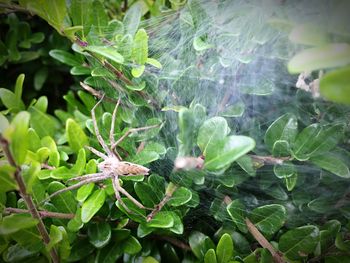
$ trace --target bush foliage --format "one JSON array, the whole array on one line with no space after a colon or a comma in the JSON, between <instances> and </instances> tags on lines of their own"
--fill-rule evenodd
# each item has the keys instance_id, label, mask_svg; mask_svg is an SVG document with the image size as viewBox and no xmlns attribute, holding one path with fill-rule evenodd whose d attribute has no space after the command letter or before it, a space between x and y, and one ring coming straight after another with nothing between
<instances>
[{"instance_id":1,"label":"bush foliage","mask_svg":"<svg viewBox=\"0 0 350 263\"><path fill-rule=\"evenodd\" d=\"M218 1L218 8L209 9L203 1L121 1L75 0L39 1L22 0L18 1L0 1L1 20L0 63L4 88L0 88L1 111L0 116L1 147L0 174L0 262L201 262L210 263L245 262L350 262L349 230L350 207L349 198L349 122L350 94L349 90L350 34L343 25L343 20L335 27L322 30L314 25L276 17L261 25L250 17L263 6L243 4L238 1ZM94 129L91 111L101 97L104 101L96 108L96 118L101 135L108 145L113 144L109 134L112 124L115 141L132 128L153 126L147 130L132 133L115 148L123 160L150 168L150 176L119 175L120 184L134 198L151 210L142 209L124 195L122 199L128 210L116 199L112 179L86 184L76 189L48 198L51 194L75 184L71 178L97 173L102 159L85 146L91 146L104 153ZM267 53L265 48L276 41L275 35L282 36L281 45L273 49L268 58L254 58L255 54ZM220 21L220 14L234 2L240 9L230 15L230 21ZM245 19L250 20L248 36L234 30ZM333 14L350 7L346 1L337 1ZM284 14L291 8L283 1L276 8ZM248 46L249 52L237 52L235 45ZM113 111L119 98L120 102L113 127ZM263 65L253 82L251 71ZM266 64L284 70L266 71ZM233 85L221 89L221 80ZM227 59L230 53L235 54L234 60Z\"/></svg>"}]
</instances>

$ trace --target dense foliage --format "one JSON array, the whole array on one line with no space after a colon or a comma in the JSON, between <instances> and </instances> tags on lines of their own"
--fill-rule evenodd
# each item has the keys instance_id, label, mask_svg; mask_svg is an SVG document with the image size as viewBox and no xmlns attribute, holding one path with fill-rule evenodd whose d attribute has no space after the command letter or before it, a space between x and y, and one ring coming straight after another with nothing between
<instances>
[{"instance_id":1,"label":"dense foliage","mask_svg":"<svg viewBox=\"0 0 350 263\"><path fill-rule=\"evenodd\" d=\"M350 262L349 220L350 216L349 187L350 77L350 33L347 27L347 1L338 1L328 10L329 2L292 4L288 1L179 1L175 0L135 1L63 0L19 1L0 1L1 22L0 45L1 87L0 140L1 145L0 176L0 262L207 262ZM153 126L146 130L132 133L115 148L123 160L148 167L151 171L149 176L120 176L120 182L125 190L150 210L140 208L128 197L121 198L130 212L116 198L112 179L85 185L49 198L50 194L75 184L72 178L97 173L102 159L85 146L91 146L104 153L94 129L91 111L100 98L102 102L96 109L97 124L103 138L109 145L132 128ZM319 20L309 10L329 13L329 20ZM113 126L113 110L119 99L120 103ZM299 18L305 13L311 17L303 20ZM109 136L112 125L114 138Z\"/></svg>"}]
</instances>

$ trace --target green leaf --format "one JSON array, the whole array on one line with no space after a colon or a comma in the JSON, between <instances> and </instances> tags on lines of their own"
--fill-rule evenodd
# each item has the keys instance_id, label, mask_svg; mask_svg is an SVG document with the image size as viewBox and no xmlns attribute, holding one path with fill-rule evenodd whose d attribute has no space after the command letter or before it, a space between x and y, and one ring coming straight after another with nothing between
<instances>
[{"instance_id":1,"label":"green leaf","mask_svg":"<svg viewBox=\"0 0 350 263\"><path fill-rule=\"evenodd\" d=\"M112 243L112 242L100 250L99 250L96 258L98 261L96 262L107 263L113 263L117 262L119 258L123 255L123 251L122 247L120 243Z\"/></svg>"},{"instance_id":2,"label":"green leaf","mask_svg":"<svg viewBox=\"0 0 350 263\"><path fill-rule=\"evenodd\" d=\"M146 257L142 259L142 263L159 263L159 261L158 261L154 258L150 256L149 256L147 257Z\"/></svg>"},{"instance_id":3,"label":"green leaf","mask_svg":"<svg viewBox=\"0 0 350 263\"><path fill-rule=\"evenodd\" d=\"M81 175L83 174L86 162L86 153L84 148L81 148L78 153L77 159L75 164L74 165L71 169L71 172L75 174L76 175Z\"/></svg>"},{"instance_id":4,"label":"green leaf","mask_svg":"<svg viewBox=\"0 0 350 263\"><path fill-rule=\"evenodd\" d=\"M204 259L204 263L217 263L217 260L215 250L211 248L211 249L208 250L205 254Z\"/></svg>"},{"instance_id":5,"label":"green leaf","mask_svg":"<svg viewBox=\"0 0 350 263\"><path fill-rule=\"evenodd\" d=\"M43 137L48 135L54 137L56 131L59 126L58 121L51 116L43 112L38 108L34 106L30 107L29 106L29 111L31 114L30 124L31 128L33 128L39 136L39 137Z\"/></svg>"},{"instance_id":6,"label":"green leaf","mask_svg":"<svg viewBox=\"0 0 350 263\"><path fill-rule=\"evenodd\" d=\"M63 50L56 49L49 51L49 55L59 61L67 65L71 66L75 67L74 66L78 67L81 66L81 61L75 56L73 54Z\"/></svg>"},{"instance_id":7,"label":"green leaf","mask_svg":"<svg viewBox=\"0 0 350 263\"><path fill-rule=\"evenodd\" d=\"M132 68L131 74L132 72L133 77L138 78L142 75L145 69L145 67L146 66L143 65L139 66Z\"/></svg>"},{"instance_id":8,"label":"green leaf","mask_svg":"<svg viewBox=\"0 0 350 263\"><path fill-rule=\"evenodd\" d=\"M148 207L154 207L160 200L160 199L155 193L151 187L147 184L143 182L139 182L134 185L135 191L137 195L145 206Z\"/></svg>"},{"instance_id":9,"label":"green leaf","mask_svg":"<svg viewBox=\"0 0 350 263\"><path fill-rule=\"evenodd\" d=\"M313 252L316 246L319 241L319 229L315 226L309 225L300 227L290 230L281 236L279 242L279 249L288 259L293 260L299 260L306 257Z\"/></svg>"},{"instance_id":10,"label":"green leaf","mask_svg":"<svg viewBox=\"0 0 350 263\"><path fill-rule=\"evenodd\" d=\"M243 204L238 200L233 200L227 207L226 209L232 220L240 231L244 233L247 233L248 231L246 224L245 225L246 210Z\"/></svg>"},{"instance_id":11,"label":"green leaf","mask_svg":"<svg viewBox=\"0 0 350 263\"><path fill-rule=\"evenodd\" d=\"M192 197L192 192L188 189L184 187L181 187L176 190L171 198L168 202L168 205L176 207L179 206L183 205L190 201Z\"/></svg>"},{"instance_id":12,"label":"green leaf","mask_svg":"<svg viewBox=\"0 0 350 263\"><path fill-rule=\"evenodd\" d=\"M330 44L317 47L311 48L300 52L291 59L288 64L288 69L291 74L307 71L311 71L323 69L330 68L338 67L346 65L350 63L350 45L346 43L334 43Z\"/></svg>"},{"instance_id":13,"label":"green leaf","mask_svg":"<svg viewBox=\"0 0 350 263\"><path fill-rule=\"evenodd\" d=\"M30 228L37 225L38 221L30 216L32 215L27 214L14 214L7 216L3 217L1 222L0 223L0 234L3 235L8 235L16 232L23 229Z\"/></svg>"},{"instance_id":14,"label":"green leaf","mask_svg":"<svg viewBox=\"0 0 350 263\"><path fill-rule=\"evenodd\" d=\"M7 250L5 250L3 254L3 258L5 262L28 262L27 260L31 257L38 253L35 251L31 251L25 248L24 248L18 244L16 244L8 247Z\"/></svg>"},{"instance_id":15,"label":"green leaf","mask_svg":"<svg viewBox=\"0 0 350 263\"><path fill-rule=\"evenodd\" d=\"M62 233L57 226L53 225L51 225L50 228L50 242L47 246L47 249L50 250L57 244L61 241L62 241L63 237Z\"/></svg>"},{"instance_id":16,"label":"green leaf","mask_svg":"<svg viewBox=\"0 0 350 263\"><path fill-rule=\"evenodd\" d=\"M108 244L111 238L111 229L110 224L109 224L105 222L100 222L97 224L90 224L88 228L88 232L89 242L97 248L101 248Z\"/></svg>"},{"instance_id":17,"label":"green leaf","mask_svg":"<svg viewBox=\"0 0 350 263\"><path fill-rule=\"evenodd\" d=\"M213 249L216 247L215 246L211 239L207 236L200 232L196 231L195 231L191 233L189 237L189 244L193 253L198 259L203 260L205 254L209 249Z\"/></svg>"},{"instance_id":18,"label":"green leaf","mask_svg":"<svg viewBox=\"0 0 350 263\"><path fill-rule=\"evenodd\" d=\"M217 259L218 263L225 263L229 261L232 258L233 254L233 242L231 236L228 234L224 234L220 239L217 246L216 251Z\"/></svg>"},{"instance_id":19,"label":"green leaf","mask_svg":"<svg viewBox=\"0 0 350 263\"><path fill-rule=\"evenodd\" d=\"M132 57L136 63L140 65L144 65L146 63L148 56L148 36L145 30L143 29L139 29L136 34L134 38L132 50Z\"/></svg>"},{"instance_id":20,"label":"green leaf","mask_svg":"<svg viewBox=\"0 0 350 263\"><path fill-rule=\"evenodd\" d=\"M16 169L13 167L7 164L2 164L0 167L0 193L5 193L12 190L17 190L18 188L17 184L14 178L14 173Z\"/></svg>"},{"instance_id":21,"label":"green leaf","mask_svg":"<svg viewBox=\"0 0 350 263\"><path fill-rule=\"evenodd\" d=\"M124 62L124 58L123 57L114 47L110 46L89 46L85 48L91 52L95 53L101 56L106 59L109 59L116 63L121 64Z\"/></svg>"},{"instance_id":22,"label":"green leaf","mask_svg":"<svg viewBox=\"0 0 350 263\"><path fill-rule=\"evenodd\" d=\"M132 162L135 163L136 163L140 165L144 165L152 162L158 160L160 156L159 155L157 152L153 151L149 151L145 149L139 153L137 153L134 157L133 155Z\"/></svg>"},{"instance_id":23,"label":"green leaf","mask_svg":"<svg viewBox=\"0 0 350 263\"><path fill-rule=\"evenodd\" d=\"M148 227L159 228L171 228L174 224L174 220L172 216L169 212L165 211L161 211L155 215L152 220L146 223L147 228Z\"/></svg>"},{"instance_id":24,"label":"green leaf","mask_svg":"<svg viewBox=\"0 0 350 263\"><path fill-rule=\"evenodd\" d=\"M331 101L339 103L350 104L350 66L345 68L340 69L330 72L326 73L320 80L320 92L323 97Z\"/></svg>"},{"instance_id":25,"label":"green leaf","mask_svg":"<svg viewBox=\"0 0 350 263\"><path fill-rule=\"evenodd\" d=\"M286 210L283 205L274 204L270 204L272 205L267 205L256 208L252 210L249 217L254 224L262 233L267 235L271 235L278 231L284 224L286 220L287 215L286 214Z\"/></svg>"},{"instance_id":26,"label":"green leaf","mask_svg":"<svg viewBox=\"0 0 350 263\"><path fill-rule=\"evenodd\" d=\"M202 125L199 130L197 139L197 143L202 152L205 157L209 148L210 150L211 145L217 145L218 142L224 138L229 134L230 130L225 119L221 117L214 117L205 121Z\"/></svg>"},{"instance_id":27,"label":"green leaf","mask_svg":"<svg viewBox=\"0 0 350 263\"><path fill-rule=\"evenodd\" d=\"M350 173L348 165L336 155L331 153L325 153L321 155L314 156L310 158L310 162L311 162L317 166L334 174L335 174L340 177L346 178L350 178Z\"/></svg>"},{"instance_id":28,"label":"green leaf","mask_svg":"<svg viewBox=\"0 0 350 263\"><path fill-rule=\"evenodd\" d=\"M81 219L83 223L86 223L90 221L93 216L97 213L104 203L105 201L106 196L105 191L104 189L98 189L84 202L82 206Z\"/></svg>"},{"instance_id":29,"label":"green leaf","mask_svg":"<svg viewBox=\"0 0 350 263\"><path fill-rule=\"evenodd\" d=\"M338 124L331 126L326 126L322 127L317 124L312 124L304 129L297 137L294 145L293 146L293 153L296 159L303 161L320 154L325 153L333 149L338 143L343 136L344 132L344 127L342 124Z\"/></svg>"},{"instance_id":30,"label":"green leaf","mask_svg":"<svg viewBox=\"0 0 350 263\"><path fill-rule=\"evenodd\" d=\"M153 58L147 58L146 63L151 65L159 69L162 69L162 64L157 60Z\"/></svg>"},{"instance_id":31,"label":"green leaf","mask_svg":"<svg viewBox=\"0 0 350 263\"><path fill-rule=\"evenodd\" d=\"M15 112L17 112L24 109L24 105L22 101L23 100L18 100L15 94L11 91L7 89L1 88L0 89L0 98L3 104L7 109L12 110Z\"/></svg>"},{"instance_id":32,"label":"green leaf","mask_svg":"<svg viewBox=\"0 0 350 263\"><path fill-rule=\"evenodd\" d=\"M281 179L286 178L287 178L291 177L297 173L297 170L294 164L290 162L284 162L283 164L279 165L274 165L273 171L276 176L277 177Z\"/></svg>"},{"instance_id":33,"label":"green leaf","mask_svg":"<svg viewBox=\"0 0 350 263\"><path fill-rule=\"evenodd\" d=\"M235 103L231 105L230 105L226 108L225 109L221 114L222 116L227 117L240 117L244 114L245 108L245 104L241 101L239 101Z\"/></svg>"},{"instance_id":34,"label":"green leaf","mask_svg":"<svg viewBox=\"0 0 350 263\"><path fill-rule=\"evenodd\" d=\"M17 164L20 165L24 163L27 153L28 145L28 141L26 137L28 132L28 128L30 116L31 115L27 112L24 111L17 114L12 121L10 126L4 133L4 137L8 139L10 143L10 149Z\"/></svg>"},{"instance_id":35,"label":"green leaf","mask_svg":"<svg viewBox=\"0 0 350 263\"><path fill-rule=\"evenodd\" d=\"M2 134L7 128L10 125L9 122L5 116L1 113L0 114L0 133Z\"/></svg>"},{"instance_id":36,"label":"green leaf","mask_svg":"<svg viewBox=\"0 0 350 263\"><path fill-rule=\"evenodd\" d=\"M204 167L208 170L217 170L222 169L226 167L234 161L247 153L252 150L255 146L255 142L252 138L244 136L233 136L235 135L227 137L221 144L210 146L211 151L209 151L206 157Z\"/></svg>"},{"instance_id":37,"label":"green leaf","mask_svg":"<svg viewBox=\"0 0 350 263\"><path fill-rule=\"evenodd\" d=\"M60 212L65 213L72 213L74 214L76 210L76 202L74 198L72 192L68 191L51 198L52 203ZM55 192L59 190L64 189L65 187L62 183L58 182L51 182L48 187L48 192L50 195Z\"/></svg>"},{"instance_id":38,"label":"green leaf","mask_svg":"<svg viewBox=\"0 0 350 263\"><path fill-rule=\"evenodd\" d=\"M135 34L139 26L139 24L141 20L142 12L141 14L141 9L139 5L133 5L132 7L128 9L124 17L123 22L125 30L124 34L130 34L132 37Z\"/></svg>"},{"instance_id":39,"label":"green leaf","mask_svg":"<svg viewBox=\"0 0 350 263\"><path fill-rule=\"evenodd\" d=\"M283 115L274 121L269 127L266 132L264 140L266 145L270 151L271 152L272 152L274 145L275 142L279 140L284 140L288 142L290 144L294 143L294 141L298 131L297 119L295 115L293 114L288 113Z\"/></svg>"},{"instance_id":40,"label":"green leaf","mask_svg":"<svg viewBox=\"0 0 350 263\"><path fill-rule=\"evenodd\" d=\"M94 188L94 183L90 183L85 185L84 185L78 189L76 199L80 202L84 202L92 192Z\"/></svg>"},{"instance_id":41,"label":"green leaf","mask_svg":"<svg viewBox=\"0 0 350 263\"><path fill-rule=\"evenodd\" d=\"M71 147L74 152L78 153L81 148L88 144L88 139L83 130L73 119L68 119L66 122L66 133L69 146Z\"/></svg>"},{"instance_id":42,"label":"green leaf","mask_svg":"<svg viewBox=\"0 0 350 263\"><path fill-rule=\"evenodd\" d=\"M138 240L134 237L133 236L129 236L129 238L123 241L122 245L121 246L125 254L126 253L132 255L136 254L141 251L142 247Z\"/></svg>"},{"instance_id":43,"label":"green leaf","mask_svg":"<svg viewBox=\"0 0 350 263\"><path fill-rule=\"evenodd\" d=\"M23 104L22 100L21 100L23 88L23 84L25 76L24 74L20 74L17 78L16 81L14 93L16 98L17 103L19 104Z\"/></svg>"},{"instance_id":44,"label":"green leaf","mask_svg":"<svg viewBox=\"0 0 350 263\"><path fill-rule=\"evenodd\" d=\"M69 231L74 232L76 232L80 230L83 226L84 225L81 220L81 208L78 208L76 211L74 218L69 221L67 225Z\"/></svg>"},{"instance_id":45,"label":"green leaf","mask_svg":"<svg viewBox=\"0 0 350 263\"><path fill-rule=\"evenodd\" d=\"M96 0L94 1L93 1L91 13L92 17L92 24L94 27L98 32L98 33L102 35L104 33L104 29L107 27L108 23L108 19L104 6L101 1L97 0Z\"/></svg>"},{"instance_id":46,"label":"green leaf","mask_svg":"<svg viewBox=\"0 0 350 263\"><path fill-rule=\"evenodd\" d=\"M295 43L307 45L318 46L324 45L330 42L330 39L328 34L326 30L324 29L311 24L302 24L295 26L292 30L289 35L289 39L293 42Z\"/></svg>"},{"instance_id":47,"label":"green leaf","mask_svg":"<svg viewBox=\"0 0 350 263\"><path fill-rule=\"evenodd\" d=\"M205 42L202 37L195 37L193 41L193 48L197 51L203 51L214 47L213 45Z\"/></svg>"},{"instance_id":48,"label":"green leaf","mask_svg":"<svg viewBox=\"0 0 350 263\"><path fill-rule=\"evenodd\" d=\"M90 29L92 21L91 8L92 10L92 1L76 0L72 0L71 3L69 11L70 12L70 16L73 22L73 25L78 26L83 26L82 35L84 37L87 35Z\"/></svg>"}]
</instances>

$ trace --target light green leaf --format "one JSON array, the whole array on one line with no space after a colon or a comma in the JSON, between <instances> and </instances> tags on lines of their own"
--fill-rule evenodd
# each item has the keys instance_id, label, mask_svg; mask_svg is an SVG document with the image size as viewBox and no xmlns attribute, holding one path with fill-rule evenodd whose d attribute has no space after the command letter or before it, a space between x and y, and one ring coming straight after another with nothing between
<instances>
[{"instance_id":1,"label":"light green leaf","mask_svg":"<svg viewBox=\"0 0 350 263\"><path fill-rule=\"evenodd\" d=\"M191 233L189 237L189 244L191 248L192 252L198 259L203 260L205 254L209 249L213 249L216 247L215 246L211 239L207 236L200 232L196 231L195 231Z\"/></svg>"},{"instance_id":2,"label":"light green leaf","mask_svg":"<svg viewBox=\"0 0 350 263\"><path fill-rule=\"evenodd\" d=\"M78 189L76 199L80 202L84 202L92 192L94 188L94 183L90 183L85 185L84 185Z\"/></svg>"},{"instance_id":3,"label":"light green leaf","mask_svg":"<svg viewBox=\"0 0 350 263\"><path fill-rule=\"evenodd\" d=\"M106 59L109 59L116 63L121 64L124 62L124 58L123 57L114 47L110 46L90 46L86 47L86 50L90 51L99 55Z\"/></svg>"},{"instance_id":4,"label":"light green leaf","mask_svg":"<svg viewBox=\"0 0 350 263\"><path fill-rule=\"evenodd\" d=\"M148 227L161 228L171 228L174 224L174 220L172 216L169 212L165 211L161 211L155 215L152 220L146 223L147 228Z\"/></svg>"},{"instance_id":5,"label":"light green leaf","mask_svg":"<svg viewBox=\"0 0 350 263\"><path fill-rule=\"evenodd\" d=\"M153 58L147 58L146 63L151 65L159 69L162 69L162 64L157 60Z\"/></svg>"},{"instance_id":6,"label":"light green leaf","mask_svg":"<svg viewBox=\"0 0 350 263\"><path fill-rule=\"evenodd\" d=\"M201 51L209 49L214 47L213 45L205 42L202 37L195 37L193 41L193 48L197 51Z\"/></svg>"},{"instance_id":7,"label":"light green leaf","mask_svg":"<svg viewBox=\"0 0 350 263\"><path fill-rule=\"evenodd\" d=\"M63 237L62 233L57 226L53 225L51 225L50 228L50 242L47 246L47 249L50 250L57 244L61 241L62 241Z\"/></svg>"},{"instance_id":8,"label":"light green leaf","mask_svg":"<svg viewBox=\"0 0 350 263\"><path fill-rule=\"evenodd\" d=\"M82 206L81 219L83 223L86 223L90 221L93 216L97 213L104 203L106 197L105 190L103 189L98 189L84 202Z\"/></svg>"},{"instance_id":9,"label":"light green leaf","mask_svg":"<svg viewBox=\"0 0 350 263\"><path fill-rule=\"evenodd\" d=\"M202 125L199 130L197 139L197 143L202 152L204 156L206 156L208 149L218 144L219 141L223 139L229 134L230 130L225 119L221 117L213 117L213 118L206 120Z\"/></svg>"},{"instance_id":10,"label":"light green leaf","mask_svg":"<svg viewBox=\"0 0 350 263\"><path fill-rule=\"evenodd\" d=\"M72 192L68 191L51 198L51 202L60 212L65 213L70 213L74 214L76 210L76 202L73 196ZM48 187L48 193L51 194L57 191L65 188L65 187L62 183L58 182L51 182Z\"/></svg>"},{"instance_id":11,"label":"light green leaf","mask_svg":"<svg viewBox=\"0 0 350 263\"><path fill-rule=\"evenodd\" d=\"M145 69L145 67L146 66L142 65L137 67L132 68L131 74L132 72L133 77L138 78L142 75Z\"/></svg>"},{"instance_id":12,"label":"light green leaf","mask_svg":"<svg viewBox=\"0 0 350 263\"><path fill-rule=\"evenodd\" d=\"M141 251L142 247L138 240L134 237L133 236L129 236L129 238L123 241L122 245L121 245L124 252L125 253L132 255L136 254Z\"/></svg>"},{"instance_id":13,"label":"light green leaf","mask_svg":"<svg viewBox=\"0 0 350 263\"><path fill-rule=\"evenodd\" d=\"M3 217L1 222L0 223L0 234L3 235L8 235L16 232L22 229L30 228L37 225L38 221L37 219L32 218L30 214L14 214L7 216Z\"/></svg>"},{"instance_id":14,"label":"light green leaf","mask_svg":"<svg viewBox=\"0 0 350 263\"><path fill-rule=\"evenodd\" d=\"M73 119L68 119L66 122L66 133L69 146L71 147L74 152L78 153L81 148L88 144L88 139L83 130Z\"/></svg>"},{"instance_id":15,"label":"light green leaf","mask_svg":"<svg viewBox=\"0 0 350 263\"><path fill-rule=\"evenodd\" d=\"M136 63L140 65L144 65L146 63L148 56L148 36L145 30L143 29L139 29L136 34L134 38L132 50L132 57Z\"/></svg>"},{"instance_id":16,"label":"light green leaf","mask_svg":"<svg viewBox=\"0 0 350 263\"><path fill-rule=\"evenodd\" d=\"M142 11L139 5L133 5L132 7L128 9L124 17L123 22L125 30L124 34L129 34L133 37L136 32L136 31L139 26L140 20L141 22Z\"/></svg>"},{"instance_id":17,"label":"light green leaf","mask_svg":"<svg viewBox=\"0 0 350 263\"><path fill-rule=\"evenodd\" d=\"M14 93L16 98L17 103L19 104L23 104L22 100L20 99L22 98L23 84L25 76L24 74L20 74L17 78L16 81Z\"/></svg>"},{"instance_id":18,"label":"light green leaf","mask_svg":"<svg viewBox=\"0 0 350 263\"><path fill-rule=\"evenodd\" d=\"M181 187L176 190L171 198L168 202L168 205L176 207L179 206L183 205L190 201L192 197L192 192L188 189L184 187Z\"/></svg>"},{"instance_id":19,"label":"light green leaf","mask_svg":"<svg viewBox=\"0 0 350 263\"><path fill-rule=\"evenodd\" d=\"M6 108L15 111L13 112L17 112L24 109L24 105L22 101L23 100L18 100L16 96L13 92L9 90L4 88L0 88L0 98L3 104Z\"/></svg>"},{"instance_id":20,"label":"light green leaf","mask_svg":"<svg viewBox=\"0 0 350 263\"><path fill-rule=\"evenodd\" d=\"M311 48L300 52L291 59L288 64L288 69L291 74L307 71L311 71L323 69L330 68L338 67L346 65L350 63L350 45L346 43L335 43L331 44L325 45L318 47Z\"/></svg>"},{"instance_id":21,"label":"light green leaf","mask_svg":"<svg viewBox=\"0 0 350 263\"><path fill-rule=\"evenodd\" d=\"M5 193L9 191L18 189L18 187L14 177L15 168L7 164L2 164L0 167L0 193Z\"/></svg>"},{"instance_id":22,"label":"light green leaf","mask_svg":"<svg viewBox=\"0 0 350 263\"><path fill-rule=\"evenodd\" d=\"M5 116L1 113L0 114L0 133L2 134L7 128L10 125L9 122Z\"/></svg>"},{"instance_id":23,"label":"light green leaf","mask_svg":"<svg viewBox=\"0 0 350 263\"><path fill-rule=\"evenodd\" d=\"M108 19L107 15L105 11L105 8L102 2L98 0L94 0L92 4L92 8L91 12L92 18L92 24L94 27L98 32L98 33L102 35L104 33L104 29L107 27L108 23ZM86 8L85 11L87 11Z\"/></svg>"},{"instance_id":24,"label":"light green leaf","mask_svg":"<svg viewBox=\"0 0 350 263\"><path fill-rule=\"evenodd\" d=\"M226 233L227 234L222 235L218 243L216 250L217 259L218 263L225 263L229 261L232 258L233 254L233 243L232 239L230 235Z\"/></svg>"},{"instance_id":25,"label":"light green leaf","mask_svg":"<svg viewBox=\"0 0 350 263\"><path fill-rule=\"evenodd\" d=\"M295 43L307 45L318 46L324 45L330 42L330 39L328 34L326 30L322 28L316 26L312 24L301 24L296 26L292 29L292 30L289 35L289 39L293 42Z\"/></svg>"},{"instance_id":26,"label":"light green leaf","mask_svg":"<svg viewBox=\"0 0 350 263\"><path fill-rule=\"evenodd\" d=\"M207 154L204 167L208 170L218 170L226 168L230 164L237 159L241 157L250 151L255 148L255 142L252 138L244 136L233 136L228 137L219 144L211 146L208 154Z\"/></svg>"},{"instance_id":27,"label":"light green leaf","mask_svg":"<svg viewBox=\"0 0 350 263\"><path fill-rule=\"evenodd\" d=\"M90 29L92 21L92 17L91 13L92 7L92 1L78 0L72 0L71 3L69 13L74 25L77 26L82 26L83 30L81 31L84 38L88 33Z\"/></svg>"},{"instance_id":28,"label":"light green leaf","mask_svg":"<svg viewBox=\"0 0 350 263\"><path fill-rule=\"evenodd\" d=\"M339 69L328 73L323 76L320 81L320 92L323 97L334 102L348 104L350 104L350 66L345 68Z\"/></svg>"},{"instance_id":29,"label":"light green leaf","mask_svg":"<svg viewBox=\"0 0 350 263\"><path fill-rule=\"evenodd\" d=\"M217 263L217 260L215 250L211 248L212 249L209 249L206 253L204 257L204 263Z\"/></svg>"}]
</instances>

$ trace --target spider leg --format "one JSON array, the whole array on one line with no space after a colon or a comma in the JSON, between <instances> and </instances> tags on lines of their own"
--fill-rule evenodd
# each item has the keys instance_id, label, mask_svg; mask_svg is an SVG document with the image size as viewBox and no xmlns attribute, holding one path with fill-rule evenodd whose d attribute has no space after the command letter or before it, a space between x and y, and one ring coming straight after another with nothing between
<instances>
[{"instance_id":1,"label":"spider leg","mask_svg":"<svg viewBox=\"0 0 350 263\"><path fill-rule=\"evenodd\" d=\"M108 158L106 155L100 152L94 148L90 146L85 146L85 148L89 150L93 153L101 158L106 159Z\"/></svg>"},{"instance_id":2,"label":"spider leg","mask_svg":"<svg viewBox=\"0 0 350 263\"><path fill-rule=\"evenodd\" d=\"M118 184L118 188L117 186L118 191L122 193L123 194L136 205L140 208L142 209L149 210L153 210L152 208L148 208L143 205L137 200L132 196L123 188Z\"/></svg>"},{"instance_id":3,"label":"spider leg","mask_svg":"<svg viewBox=\"0 0 350 263\"><path fill-rule=\"evenodd\" d=\"M88 174L83 176L79 176L72 178L68 180L67 181L67 182L76 181L83 181L94 178L101 177L103 173L94 173L92 174Z\"/></svg>"},{"instance_id":4,"label":"spider leg","mask_svg":"<svg viewBox=\"0 0 350 263\"><path fill-rule=\"evenodd\" d=\"M123 141L126 137L132 133L140 131L147 130L153 128L155 128L159 126L159 124L155 125L147 126L146 127L134 128L130 129L111 146L112 151L114 150L117 145Z\"/></svg>"},{"instance_id":5,"label":"spider leg","mask_svg":"<svg viewBox=\"0 0 350 263\"><path fill-rule=\"evenodd\" d=\"M95 175L98 175L93 178L89 178L85 180L78 182L78 183L65 188L57 191L53 193L48 197L41 202L42 203L43 203L51 199L51 198L67 191L70 191L78 188L86 184L90 184L89 183L101 181L105 179L110 178L110 176L102 173L98 174Z\"/></svg>"},{"instance_id":6,"label":"spider leg","mask_svg":"<svg viewBox=\"0 0 350 263\"><path fill-rule=\"evenodd\" d=\"M115 124L116 116L118 108L120 104L120 98L119 98L117 103L114 109L112 116L110 132L109 137L110 141L110 145L113 145L115 142L114 136ZM112 149L112 152L116 155L119 160L123 160L122 159L118 152Z\"/></svg>"},{"instance_id":7,"label":"spider leg","mask_svg":"<svg viewBox=\"0 0 350 263\"><path fill-rule=\"evenodd\" d=\"M120 195L119 190L120 186L118 177L116 176L112 176L112 182L115 193L115 196L118 201L129 214L134 214L125 204L122 200Z\"/></svg>"},{"instance_id":8,"label":"spider leg","mask_svg":"<svg viewBox=\"0 0 350 263\"><path fill-rule=\"evenodd\" d=\"M92 108L91 113L93 123L96 136L100 144L108 155L112 155L112 154L111 150L110 150L100 134L97 124L97 122L95 114L95 110L97 106L101 103L104 98L105 95L103 95L100 100L96 103L94 107Z\"/></svg>"}]
</instances>

